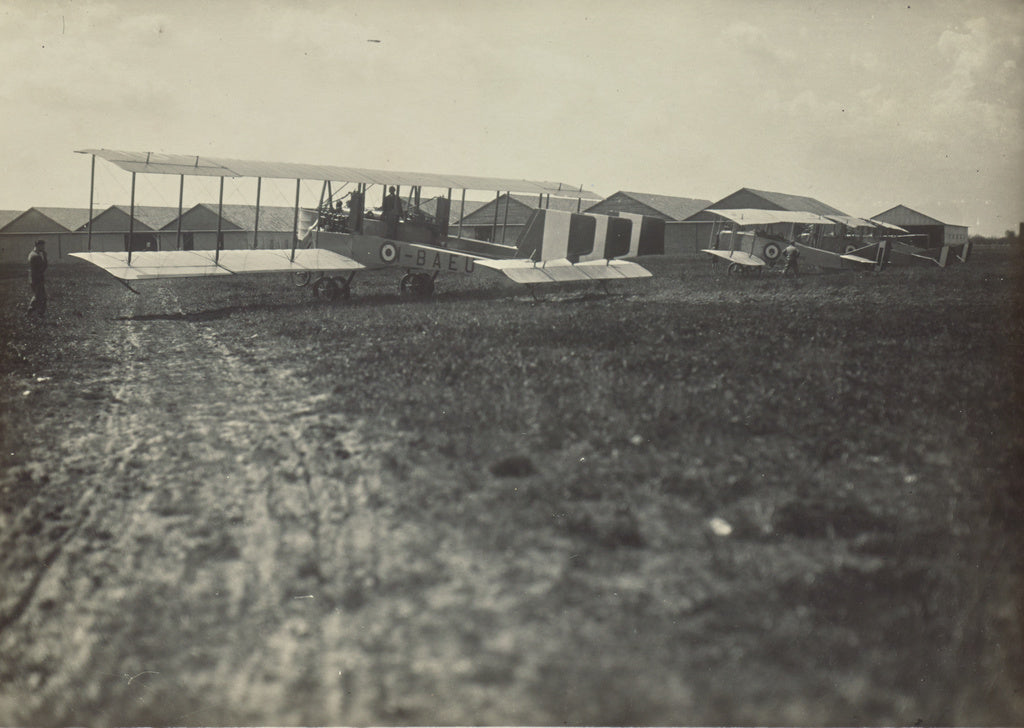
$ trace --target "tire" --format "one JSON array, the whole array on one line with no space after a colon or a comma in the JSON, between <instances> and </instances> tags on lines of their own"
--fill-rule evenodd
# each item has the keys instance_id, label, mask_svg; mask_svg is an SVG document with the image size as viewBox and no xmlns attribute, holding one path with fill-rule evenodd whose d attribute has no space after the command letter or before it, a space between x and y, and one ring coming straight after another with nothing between
<instances>
[{"instance_id":1,"label":"tire","mask_svg":"<svg viewBox=\"0 0 1024 728\"><path fill-rule=\"evenodd\" d=\"M313 286L313 291L315 296L330 302L336 301L342 294L342 286L336 278L328 277L317 279Z\"/></svg>"},{"instance_id":2,"label":"tire","mask_svg":"<svg viewBox=\"0 0 1024 728\"><path fill-rule=\"evenodd\" d=\"M738 275L742 273L742 267L737 263L729 263L727 270L727 275Z\"/></svg>"},{"instance_id":3,"label":"tire","mask_svg":"<svg viewBox=\"0 0 1024 728\"><path fill-rule=\"evenodd\" d=\"M309 271L296 271L291 273L291 279L293 284L297 287L304 287L309 284L312 279L312 273Z\"/></svg>"},{"instance_id":4,"label":"tire","mask_svg":"<svg viewBox=\"0 0 1024 728\"><path fill-rule=\"evenodd\" d=\"M337 285L337 297L333 300L342 301L348 301L351 296L351 287L349 282L342 278L333 278Z\"/></svg>"},{"instance_id":5,"label":"tire","mask_svg":"<svg viewBox=\"0 0 1024 728\"><path fill-rule=\"evenodd\" d=\"M844 255L848 255L852 253L857 250L857 246L853 244L847 244L844 249Z\"/></svg>"},{"instance_id":6,"label":"tire","mask_svg":"<svg viewBox=\"0 0 1024 728\"><path fill-rule=\"evenodd\" d=\"M434 283L433 279L429 274L423 273L416 274L407 274L401 279L400 286L400 293L403 298L422 300L428 298L432 295L434 288Z\"/></svg>"},{"instance_id":7,"label":"tire","mask_svg":"<svg viewBox=\"0 0 1024 728\"><path fill-rule=\"evenodd\" d=\"M433 278L428 274L423 273L413 276L411 288L413 297L419 299L429 298L432 294L434 290L434 283Z\"/></svg>"}]
</instances>

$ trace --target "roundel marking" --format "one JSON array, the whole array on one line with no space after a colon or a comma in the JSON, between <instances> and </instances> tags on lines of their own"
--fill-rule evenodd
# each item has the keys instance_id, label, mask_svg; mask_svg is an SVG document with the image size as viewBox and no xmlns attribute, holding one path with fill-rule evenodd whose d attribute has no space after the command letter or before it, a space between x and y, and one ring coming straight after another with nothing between
<instances>
[{"instance_id":1,"label":"roundel marking","mask_svg":"<svg viewBox=\"0 0 1024 728\"><path fill-rule=\"evenodd\" d=\"M386 242L381 245L380 252L380 257L383 262L388 263L394 262L397 258L398 252L396 247L393 243Z\"/></svg>"},{"instance_id":2,"label":"roundel marking","mask_svg":"<svg viewBox=\"0 0 1024 728\"><path fill-rule=\"evenodd\" d=\"M763 250L763 253L766 259L773 261L779 257L781 253L781 248L777 243L771 242L766 244Z\"/></svg>"}]
</instances>

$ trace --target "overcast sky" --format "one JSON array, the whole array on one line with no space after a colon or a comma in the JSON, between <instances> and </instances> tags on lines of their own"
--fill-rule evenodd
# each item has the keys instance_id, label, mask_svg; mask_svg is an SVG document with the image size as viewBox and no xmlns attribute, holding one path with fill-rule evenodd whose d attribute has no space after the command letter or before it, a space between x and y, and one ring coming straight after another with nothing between
<instances>
[{"instance_id":1,"label":"overcast sky","mask_svg":"<svg viewBox=\"0 0 1024 728\"><path fill-rule=\"evenodd\" d=\"M717 200L743 187L812 196L856 216L872 216L900 203L980 234L1000 234L1024 221L1024 4L1019 0L901 0L635 0L394 1L70 0L0 0L0 86L5 106L0 122L3 160L0 209L22 210L32 206L89 206L89 159L77 149L102 148L563 181L607 194L624 190ZM97 160L99 178L130 175ZM139 204L178 204L142 196Z\"/></svg>"}]
</instances>

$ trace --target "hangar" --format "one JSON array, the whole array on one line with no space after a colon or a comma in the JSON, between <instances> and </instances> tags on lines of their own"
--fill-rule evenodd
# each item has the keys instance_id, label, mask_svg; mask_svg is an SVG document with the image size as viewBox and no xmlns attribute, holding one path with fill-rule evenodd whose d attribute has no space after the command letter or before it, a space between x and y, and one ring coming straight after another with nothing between
<instances>
[{"instance_id":1,"label":"hangar","mask_svg":"<svg viewBox=\"0 0 1024 728\"><path fill-rule=\"evenodd\" d=\"M943 246L961 246L968 243L968 227L964 226L947 224L903 205L898 205L871 218L875 221L897 225L912 234L928 236L928 243L921 247L935 248Z\"/></svg>"},{"instance_id":2,"label":"hangar","mask_svg":"<svg viewBox=\"0 0 1024 728\"><path fill-rule=\"evenodd\" d=\"M544 196L543 202L539 196L503 193L489 202L483 204L461 220L463 231L467 236L482 240L513 245L522 229L526 224L534 210L542 207L563 212L580 212L584 202L576 198ZM453 201L452 208L458 207Z\"/></svg>"},{"instance_id":3,"label":"hangar","mask_svg":"<svg viewBox=\"0 0 1024 728\"><path fill-rule=\"evenodd\" d=\"M18 213L9 221L0 228L0 262L24 262L37 239L46 240L48 252L51 260L58 259L71 252L76 252L75 244L76 232L89 222L89 209L82 208L32 207L25 211Z\"/></svg>"},{"instance_id":4,"label":"hangar","mask_svg":"<svg viewBox=\"0 0 1024 728\"><path fill-rule=\"evenodd\" d=\"M290 248L293 240L295 221L295 207L260 206L250 205L228 204L222 206L220 220L217 215L217 204L198 203L182 214L180 218L175 217L160 228L160 249L214 249L218 239L222 248L230 249L279 248Z\"/></svg>"},{"instance_id":5,"label":"hangar","mask_svg":"<svg viewBox=\"0 0 1024 728\"><path fill-rule=\"evenodd\" d=\"M665 254L670 255L683 255L696 254L699 250L693 248L690 242L689 224L683 223L686 219L711 204L709 200L624 191L619 191L583 211L590 213L601 214L629 213L645 215L665 220Z\"/></svg>"},{"instance_id":6,"label":"hangar","mask_svg":"<svg viewBox=\"0 0 1024 728\"><path fill-rule=\"evenodd\" d=\"M90 249L96 251L120 251L127 250L129 235L132 235L132 250L158 249L159 243L157 232L165 223L177 217L178 211L176 207L153 206L134 206L114 205L92 217L94 218L80 229L87 234L78 236L76 252L83 252Z\"/></svg>"},{"instance_id":7,"label":"hangar","mask_svg":"<svg viewBox=\"0 0 1024 728\"><path fill-rule=\"evenodd\" d=\"M709 210L720 209L757 209L812 213L820 215L831 215L848 216L848 214L814 198L790 194L744 188L737 191L713 203L685 220L690 226L686 229L689 237L685 241L685 246L693 246L694 252L712 246L711 235L713 225L721 219Z\"/></svg>"}]
</instances>

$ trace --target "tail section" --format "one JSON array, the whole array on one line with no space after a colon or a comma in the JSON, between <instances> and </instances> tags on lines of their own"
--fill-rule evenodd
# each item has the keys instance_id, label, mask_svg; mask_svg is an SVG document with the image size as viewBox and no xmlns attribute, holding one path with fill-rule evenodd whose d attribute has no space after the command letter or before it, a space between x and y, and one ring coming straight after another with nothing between
<instances>
[{"instance_id":1,"label":"tail section","mask_svg":"<svg viewBox=\"0 0 1024 728\"><path fill-rule=\"evenodd\" d=\"M888 265L890 249L889 248L889 241L883 238L878 244L876 254L874 270L877 272L881 272Z\"/></svg>"},{"instance_id":2,"label":"tail section","mask_svg":"<svg viewBox=\"0 0 1024 728\"><path fill-rule=\"evenodd\" d=\"M500 271L514 281L521 283L536 283L649 277L651 273L639 265L617 258L664 253L664 220L629 214L611 216L543 210L534 210L517 243L517 258L510 260L477 259L477 264Z\"/></svg>"},{"instance_id":3,"label":"tail section","mask_svg":"<svg viewBox=\"0 0 1024 728\"><path fill-rule=\"evenodd\" d=\"M630 250L633 225L632 221L625 218L602 215L588 215L595 219L595 242L591 252L580 257L580 262L608 260L628 255Z\"/></svg>"},{"instance_id":4,"label":"tail section","mask_svg":"<svg viewBox=\"0 0 1024 728\"><path fill-rule=\"evenodd\" d=\"M630 241L630 249L625 257L633 257L647 255L664 255L665 221L661 219L632 213L619 213L619 217L630 220L633 224L633 229Z\"/></svg>"},{"instance_id":5,"label":"tail section","mask_svg":"<svg viewBox=\"0 0 1024 728\"><path fill-rule=\"evenodd\" d=\"M542 261L567 259L573 260L590 253L594 248L595 241L596 221L594 216L549 210L534 210L517 244L517 257L524 258L537 262Z\"/></svg>"},{"instance_id":6,"label":"tail section","mask_svg":"<svg viewBox=\"0 0 1024 728\"><path fill-rule=\"evenodd\" d=\"M970 256L971 251L972 247L972 243L968 238L968 241L964 243L962 247L961 252L957 257L960 262L966 264Z\"/></svg>"}]
</instances>

